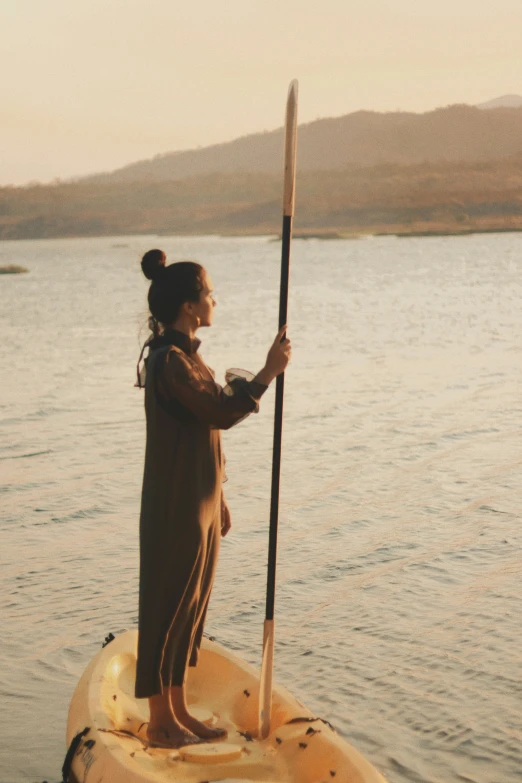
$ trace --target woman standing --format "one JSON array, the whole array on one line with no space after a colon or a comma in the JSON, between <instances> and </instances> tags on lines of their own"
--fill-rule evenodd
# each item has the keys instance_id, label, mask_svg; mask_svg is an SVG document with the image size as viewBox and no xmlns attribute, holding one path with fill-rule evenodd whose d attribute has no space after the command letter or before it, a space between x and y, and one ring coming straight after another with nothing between
<instances>
[{"instance_id":1,"label":"woman standing","mask_svg":"<svg viewBox=\"0 0 522 783\"><path fill-rule=\"evenodd\" d=\"M229 428L253 412L257 412L259 399L273 379L287 367L291 351L289 339L283 339L284 329L280 331L268 353L265 367L251 380L234 376L225 390L215 383L213 374L201 358L196 331L201 327L211 326L214 306L212 282L204 268L193 262L181 262L165 266L166 256L161 250L151 250L142 257L142 268L145 276L152 281L148 296L153 337L148 343L149 354L146 360L145 399L147 438L140 521L140 565L139 634L135 697L149 699L150 715L148 737L151 745L173 747L224 737L225 729L208 727L190 714L185 699L185 680L187 667L196 665L218 556L220 537L227 534L231 526L230 513L222 492L223 459L220 430Z\"/></svg>"}]
</instances>

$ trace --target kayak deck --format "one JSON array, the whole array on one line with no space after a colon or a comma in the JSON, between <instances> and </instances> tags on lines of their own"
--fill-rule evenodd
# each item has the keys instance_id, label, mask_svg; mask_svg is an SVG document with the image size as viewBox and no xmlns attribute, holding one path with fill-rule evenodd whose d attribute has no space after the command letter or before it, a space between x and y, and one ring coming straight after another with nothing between
<instances>
[{"instance_id":1,"label":"kayak deck","mask_svg":"<svg viewBox=\"0 0 522 783\"><path fill-rule=\"evenodd\" d=\"M222 646L207 639L203 642L198 666L190 671L187 684L187 701L192 712L210 725L222 726L228 730L228 740L216 743L192 746L195 759L184 758L184 750L149 748L146 737L148 702L134 698L137 632L129 631L116 638L92 660L78 684L70 706L67 733L67 743L88 726L90 731L83 737L73 760L72 770L77 780L87 783L109 780L113 783L143 783L147 781L177 781L187 783L246 783L253 780L262 783L365 783L385 783L384 779L370 763L336 733L329 725L318 719L286 690L278 686L274 687L270 735L263 741L255 739L258 709L259 675L256 669Z\"/></svg>"}]
</instances>

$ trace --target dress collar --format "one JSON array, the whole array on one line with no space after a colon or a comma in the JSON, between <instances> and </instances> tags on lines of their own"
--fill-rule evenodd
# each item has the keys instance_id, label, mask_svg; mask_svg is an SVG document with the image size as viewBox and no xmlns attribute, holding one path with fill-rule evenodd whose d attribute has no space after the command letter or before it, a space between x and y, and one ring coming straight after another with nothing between
<instances>
[{"instance_id":1,"label":"dress collar","mask_svg":"<svg viewBox=\"0 0 522 783\"><path fill-rule=\"evenodd\" d=\"M164 331L162 335L152 339L149 344L149 350L151 351L161 347L165 347L169 345L173 345L179 348L188 355L195 354L202 342L197 338L192 338L182 332L175 329L169 328Z\"/></svg>"},{"instance_id":2,"label":"dress collar","mask_svg":"<svg viewBox=\"0 0 522 783\"><path fill-rule=\"evenodd\" d=\"M163 332L163 334L146 341L142 348L138 361L137 368L137 381L135 386L139 388L144 388L145 384L147 358L141 363L146 349L149 348L149 357L151 352L157 349L173 345L179 348L188 355L192 355L196 353L201 343L199 339L195 338L191 338L186 334L174 329L170 328Z\"/></svg>"}]
</instances>

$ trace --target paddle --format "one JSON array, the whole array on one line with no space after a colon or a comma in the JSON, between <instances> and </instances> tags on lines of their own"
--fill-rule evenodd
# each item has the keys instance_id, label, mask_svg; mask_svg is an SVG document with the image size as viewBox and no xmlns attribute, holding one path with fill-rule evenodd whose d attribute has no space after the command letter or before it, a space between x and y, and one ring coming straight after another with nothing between
<instances>
[{"instance_id":1,"label":"paddle","mask_svg":"<svg viewBox=\"0 0 522 783\"><path fill-rule=\"evenodd\" d=\"M275 632L274 619L278 518L284 388L284 372L276 378L276 389L270 515L268 566L266 604L263 639L263 649L260 684L258 733L260 738L266 738L270 730L272 699L272 682ZM290 250L294 209L297 120L297 106L298 84L296 80L290 83L286 109L284 163L284 182L281 273L279 310L279 330L287 323Z\"/></svg>"}]
</instances>

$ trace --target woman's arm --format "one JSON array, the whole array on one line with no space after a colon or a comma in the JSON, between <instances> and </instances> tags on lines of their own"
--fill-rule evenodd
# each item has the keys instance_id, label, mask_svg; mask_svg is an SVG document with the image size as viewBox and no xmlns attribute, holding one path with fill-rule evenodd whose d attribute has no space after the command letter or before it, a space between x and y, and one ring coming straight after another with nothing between
<instances>
[{"instance_id":1,"label":"woman's arm","mask_svg":"<svg viewBox=\"0 0 522 783\"><path fill-rule=\"evenodd\" d=\"M183 353L175 349L171 349L165 358L164 364L158 374L158 392L166 401L175 400L185 407L202 423L212 428L221 429L228 429L253 412L257 412L259 399L266 388L256 384L251 387L248 382L238 379L231 387L227 394L221 389L202 377L198 368L193 366Z\"/></svg>"},{"instance_id":2,"label":"woman's arm","mask_svg":"<svg viewBox=\"0 0 522 783\"><path fill-rule=\"evenodd\" d=\"M237 378L231 386L232 394L225 394L222 389L217 392L214 385L205 380L183 352L172 348L166 356L164 365L159 375L159 392L168 399L175 399L188 409L201 421L211 427L222 429L228 429L252 412L257 412L259 408L258 402L270 382L287 366L291 352L289 340L280 341L285 330L281 330L276 337L268 353L265 366L251 382Z\"/></svg>"}]
</instances>

